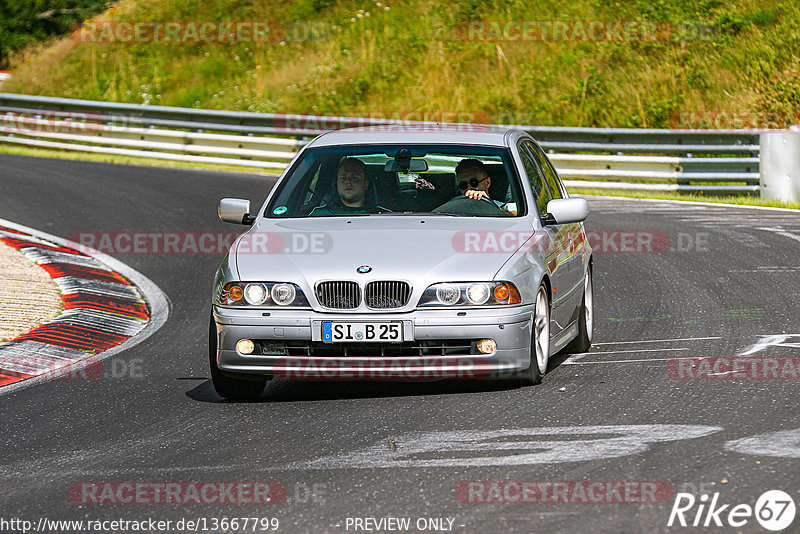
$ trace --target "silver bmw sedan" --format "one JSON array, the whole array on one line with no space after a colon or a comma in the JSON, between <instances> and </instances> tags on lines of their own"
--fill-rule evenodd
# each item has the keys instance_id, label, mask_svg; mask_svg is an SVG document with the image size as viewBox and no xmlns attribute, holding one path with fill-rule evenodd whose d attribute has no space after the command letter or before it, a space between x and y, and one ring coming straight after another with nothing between
<instances>
[{"instance_id":1,"label":"silver bmw sedan","mask_svg":"<svg viewBox=\"0 0 800 534\"><path fill-rule=\"evenodd\" d=\"M215 276L209 334L209 357L213 386L221 396L233 399L257 398L270 378L368 380L507 379L535 385L543 380L551 353L587 351L593 339L592 254L582 223L589 213L586 200L569 197L554 168L536 141L523 131L470 125L421 127L378 126L328 132L311 141L293 159L259 209L252 214L249 201L225 197L218 205L222 221L251 226L235 240Z\"/></svg>"}]
</instances>

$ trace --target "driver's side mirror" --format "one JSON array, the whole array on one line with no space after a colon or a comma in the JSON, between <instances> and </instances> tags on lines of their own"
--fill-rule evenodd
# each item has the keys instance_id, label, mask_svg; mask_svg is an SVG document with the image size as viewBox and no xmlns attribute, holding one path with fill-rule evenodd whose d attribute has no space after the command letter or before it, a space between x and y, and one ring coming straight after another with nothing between
<instances>
[{"instance_id":1,"label":"driver's side mirror","mask_svg":"<svg viewBox=\"0 0 800 534\"><path fill-rule=\"evenodd\" d=\"M220 200L218 208L218 216L223 222L227 222L237 224L251 225L255 221L256 217L250 214L250 200L231 198L224 198Z\"/></svg>"},{"instance_id":2,"label":"driver's side mirror","mask_svg":"<svg viewBox=\"0 0 800 534\"><path fill-rule=\"evenodd\" d=\"M541 219L545 226L550 225L582 222L588 217L589 211L589 205L587 200L582 198L570 198L566 199L554 199L548 202L547 207L547 214Z\"/></svg>"}]
</instances>

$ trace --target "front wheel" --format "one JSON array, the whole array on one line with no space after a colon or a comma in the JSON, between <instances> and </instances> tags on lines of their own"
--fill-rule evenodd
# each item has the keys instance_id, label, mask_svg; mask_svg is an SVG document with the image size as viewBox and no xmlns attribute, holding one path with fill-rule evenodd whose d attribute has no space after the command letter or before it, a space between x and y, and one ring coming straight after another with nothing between
<instances>
[{"instance_id":1,"label":"front wheel","mask_svg":"<svg viewBox=\"0 0 800 534\"><path fill-rule=\"evenodd\" d=\"M209 358L211 377L214 388L221 397L232 400L254 400L259 398L264 389L268 379L257 377L253 379L243 379L235 378L225 375L217 366L216 358L217 348L217 334L213 316L210 321L209 330Z\"/></svg>"},{"instance_id":2,"label":"front wheel","mask_svg":"<svg viewBox=\"0 0 800 534\"><path fill-rule=\"evenodd\" d=\"M533 385L540 384L546 372L549 359L550 347L550 308L547 288L543 283L539 288L537 293L531 335L530 365L522 380L525 385Z\"/></svg>"},{"instance_id":3,"label":"front wheel","mask_svg":"<svg viewBox=\"0 0 800 534\"><path fill-rule=\"evenodd\" d=\"M593 319L593 297L592 270L591 265L587 271L584 283L584 293L579 314L578 323L578 335L566 348L566 353L582 353L587 351L591 347L592 341Z\"/></svg>"}]
</instances>

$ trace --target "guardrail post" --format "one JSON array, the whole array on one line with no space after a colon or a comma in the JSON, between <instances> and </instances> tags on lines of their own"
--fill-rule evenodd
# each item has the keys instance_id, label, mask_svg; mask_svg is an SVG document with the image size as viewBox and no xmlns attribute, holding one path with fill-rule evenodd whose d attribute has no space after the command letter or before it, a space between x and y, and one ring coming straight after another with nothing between
<instances>
[{"instance_id":1,"label":"guardrail post","mask_svg":"<svg viewBox=\"0 0 800 534\"><path fill-rule=\"evenodd\" d=\"M780 131L778 132L766 132L760 134L760 195L762 199L777 200L784 202L800 202L800 131Z\"/></svg>"}]
</instances>

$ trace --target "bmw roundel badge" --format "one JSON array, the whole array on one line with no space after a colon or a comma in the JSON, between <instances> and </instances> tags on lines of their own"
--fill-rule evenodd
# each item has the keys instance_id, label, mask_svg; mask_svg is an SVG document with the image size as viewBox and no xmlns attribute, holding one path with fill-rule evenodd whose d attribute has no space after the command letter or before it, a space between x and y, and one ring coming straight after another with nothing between
<instances>
[{"instance_id":1,"label":"bmw roundel badge","mask_svg":"<svg viewBox=\"0 0 800 534\"><path fill-rule=\"evenodd\" d=\"M362 265L357 268L357 272L361 274L365 274L371 272L372 268L370 266L366 265Z\"/></svg>"}]
</instances>

